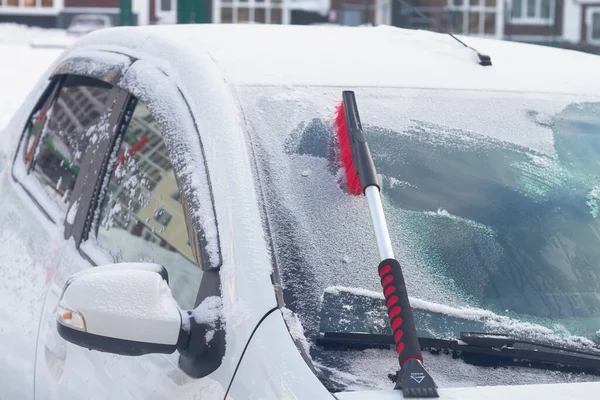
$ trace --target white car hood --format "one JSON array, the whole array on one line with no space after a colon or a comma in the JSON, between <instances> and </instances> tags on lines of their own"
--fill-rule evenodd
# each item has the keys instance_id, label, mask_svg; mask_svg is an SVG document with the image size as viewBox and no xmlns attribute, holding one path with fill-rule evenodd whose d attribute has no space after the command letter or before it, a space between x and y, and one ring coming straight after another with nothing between
<instances>
[{"instance_id":1,"label":"white car hood","mask_svg":"<svg viewBox=\"0 0 600 400\"><path fill-rule=\"evenodd\" d=\"M585 383L574 383L531 385L501 386L485 386L462 388L444 388L438 389L441 400L504 400L508 399L515 400L521 400L542 399L546 400L585 399L600 399L600 383L592 382ZM390 391L361 391L336 393L335 396L338 400L365 400L369 399L380 400L398 400L403 398L401 391L388 390Z\"/></svg>"}]
</instances>

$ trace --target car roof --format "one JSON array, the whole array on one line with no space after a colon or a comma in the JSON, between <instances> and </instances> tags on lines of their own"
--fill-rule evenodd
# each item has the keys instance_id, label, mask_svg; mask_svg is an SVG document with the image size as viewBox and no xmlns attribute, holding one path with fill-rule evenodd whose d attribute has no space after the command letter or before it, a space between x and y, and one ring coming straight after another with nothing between
<instances>
[{"instance_id":1,"label":"car roof","mask_svg":"<svg viewBox=\"0 0 600 400\"><path fill-rule=\"evenodd\" d=\"M366 86L436 88L589 94L600 94L600 86L597 73L600 68L600 56L568 50L504 41L471 37L460 37L465 43L492 57L493 66L484 67L478 64L473 51L465 47L446 34L389 27L352 27L208 24L204 25L174 25L114 28L96 32L81 39L75 47L88 45L121 51L142 58L152 58L170 70L182 71L200 67L208 58L217 66L228 85L301 85L357 87Z\"/></svg>"}]
</instances>

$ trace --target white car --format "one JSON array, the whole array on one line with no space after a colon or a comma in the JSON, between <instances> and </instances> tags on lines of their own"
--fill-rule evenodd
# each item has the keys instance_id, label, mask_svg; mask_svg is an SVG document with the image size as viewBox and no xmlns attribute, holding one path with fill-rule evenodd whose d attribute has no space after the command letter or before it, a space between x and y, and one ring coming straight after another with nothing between
<instances>
[{"instance_id":1,"label":"white car","mask_svg":"<svg viewBox=\"0 0 600 400\"><path fill-rule=\"evenodd\" d=\"M99 30L76 41L50 68L4 131L14 142L9 154L0 159L0 399L289 399L390 400L404 397L394 386L399 365L385 313L377 267L379 258L365 198L348 195L337 156L332 120L344 90L354 90L364 129L377 170L392 243L404 272L425 363L442 399L600 399L600 295L600 224L597 218L600 199L600 57L582 53L500 41L464 38L467 44L490 56L493 66L480 66L471 50L442 34L386 28L185 25Z\"/></svg>"},{"instance_id":2,"label":"white car","mask_svg":"<svg viewBox=\"0 0 600 400\"><path fill-rule=\"evenodd\" d=\"M67 33L71 35L78 36L86 34L96 30L112 27L113 25L110 17L106 15L100 14L79 14L74 16L72 20L67 29Z\"/></svg>"}]
</instances>

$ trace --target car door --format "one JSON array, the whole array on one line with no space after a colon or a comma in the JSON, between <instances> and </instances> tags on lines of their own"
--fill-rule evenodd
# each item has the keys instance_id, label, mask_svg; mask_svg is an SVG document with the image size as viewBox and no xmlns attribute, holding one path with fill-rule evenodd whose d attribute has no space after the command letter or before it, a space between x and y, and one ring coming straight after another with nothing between
<instances>
[{"instance_id":1,"label":"car door","mask_svg":"<svg viewBox=\"0 0 600 400\"><path fill-rule=\"evenodd\" d=\"M165 120L160 123L147 104L120 88L119 93L104 125L108 137L100 141L89 155L86 179L80 180L74 188L75 198L67 213L65 234L73 239L58 263L46 300L40 326L36 365L36 399L132 399L136 398L155 399L197 398L209 390L216 398L223 397L225 386L231 378L205 377L213 369L200 367L208 358L199 361L191 354L154 354L138 357L128 357L88 350L66 342L57 334L55 310L63 287L72 274L93 266L124 262L154 262L163 265L169 273L169 283L174 298L182 309L192 310L207 296L219 294L218 272L202 271L206 256L196 228L189 218L189 204L180 188L177 173L171 160L173 149L168 147L163 132Z\"/></svg>"},{"instance_id":2,"label":"car door","mask_svg":"<svg viewBox=\"0 0 600 400\"><path fill-rule=\"evenodd\" d=\"M0 275L0 355L0 399L31 399L33 395L33 382L35 351L38 325L48 281L48 272L60 257L65 245L59 217L65 213L45 192L41 183L33 174L28 174L25 165L26 154L22 151L17 151L13 163L9 162L4 155L0 155L0 210ZM52 99L57 90L58 80L53 80L48 86L26 120L11 125L3 134L18 136L22 133L13 128L21 123L26 125L23 133L26 139L40 132L47 111L52 103Z\"/></svg>"}]
</instances>

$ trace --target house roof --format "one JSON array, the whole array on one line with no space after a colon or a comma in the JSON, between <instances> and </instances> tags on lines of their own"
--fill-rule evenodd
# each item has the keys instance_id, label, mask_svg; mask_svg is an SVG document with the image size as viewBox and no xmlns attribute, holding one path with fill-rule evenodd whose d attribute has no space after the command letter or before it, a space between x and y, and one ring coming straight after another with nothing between
<instances>
[{"instance_id":1,"label":"house roof","mask_svg":"<svg viewBox=\"0 0 600 400\"><path fill-rule=\"evenodd\" d=\"M356 88L363 86L380 86L568 93L579 94L600 94L600 81L596 78L600 67L600 57L574 51L503 41L470 37L462 38L466 43L491 57L494 66L482 67L475 61L474 53L445 34L388 27L361 27L246 25L171 25L128 28L115 28L94 32L81 39L75 47L85 44L114 49L155 61L170 70L186 70L191 72L207 59L211 59L220 71L226 82L235 85L320 85Z\"/></svg>"}]
</instances>

